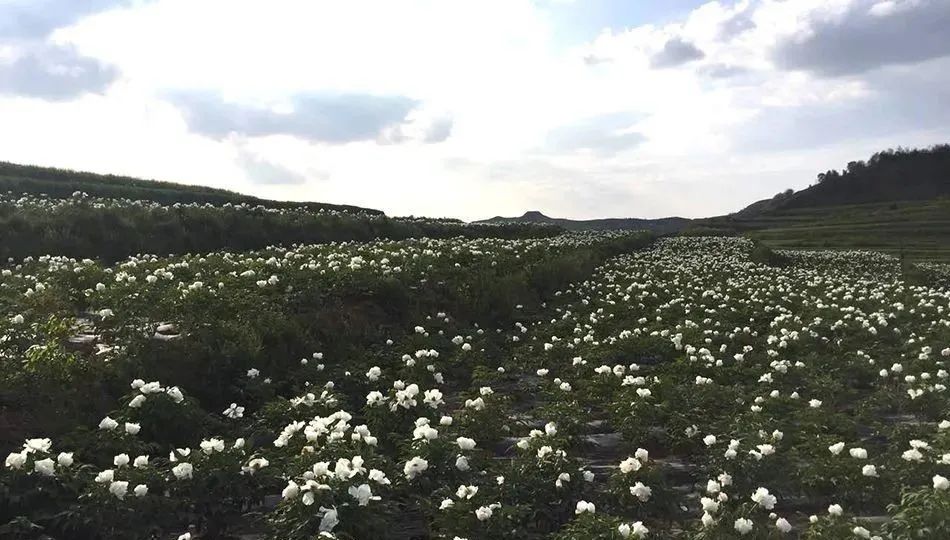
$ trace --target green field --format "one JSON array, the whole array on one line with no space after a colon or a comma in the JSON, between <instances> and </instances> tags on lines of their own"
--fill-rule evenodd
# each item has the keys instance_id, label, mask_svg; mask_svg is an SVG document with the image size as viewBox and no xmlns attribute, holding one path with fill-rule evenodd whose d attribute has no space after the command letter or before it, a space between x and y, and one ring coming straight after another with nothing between
<instances>
[{"instance_id":1,"label":"green field","mask_svg":"<svg viewBox=\"0 0 950 540\"><path fill-rule=\"evenodd\" d=\"M829 249L833 250L856 249L881 251L915 261L950 262L950 199L937 199L929 201L916 201L780 210L747 217L729 216L701 221L700 225L716 230L726 230L756 239L773 248L782 249Z\"/></svg>"}]
</instances>

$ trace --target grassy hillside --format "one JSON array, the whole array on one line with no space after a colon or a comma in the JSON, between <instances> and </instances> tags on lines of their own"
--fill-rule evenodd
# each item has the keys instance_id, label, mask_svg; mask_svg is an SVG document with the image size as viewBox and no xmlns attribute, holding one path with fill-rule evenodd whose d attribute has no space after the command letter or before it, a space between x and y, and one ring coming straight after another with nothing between
<instances>
[{"instance_id":1,"label":"grassy hillside","mask_svg":"<svg viewBox=\"0 0 950 540\"><path fill-rule=\"evenodd\" d=\"M53 198L66 198L78 191L97 197L120 199L145 200L165 204L183 203L238 204L263 205L273 208L305 208L311 210L332 210L340 212L360 212L374 214L383 214L378 210L368 209L355 206L308 202L273 201L215 188L128 177L0 162L0 193L9 192L16 194L41 194Z\"/></svg>"},{"instance_id":2,"label":"grassy hillside","mask_svg":"<svg viewBox=\"0 0 950 540\"><path fill-rule=\"evenodd\" d=\"M697 229L709 232L715 231L727 234L741 234L759 240L772 248L791 249L862 249L875 250L905 257L910 260L950 262L950 199L945 198L929 201L913 201L777 210L755 215L733 215L699 221Z\"/></svg>"},{"instance_id":3,"label":"grassy hillside","mask_svg":"<svg viewBox=\"0 0 950 540\"><path fill-rule=\"evenodd\" d=\"M818 183L798 192L788 190L768 199L760 200L733 214L694 221L687 232L691 234L741 234L758 240L772 248L789 249L861 249L882 251L914 261L950 262L950 145L938 145L925 149L913 150L901 149L878 152L866 161L852 161L841 171L832 170L818 175Z\"/></svg>"},{"instance_id":4,"label":"grassy hillside","mask_svg":"<svg viewBox=\"0 0 950 540\"><path fill-rule=\"evenodd\" d=\"M50 254L112 262L140 253L160 255L208 252L218 250L242 251L270 246L355 241L363 242L382 238L395 240L417 237L513 238L546 237L559 234L563 230L550 224L469 225L453 219L391 218L379 211L352 206L307 202L302 203L265 200L221 189L0 162L0 262Z\"/></svg>"},{"instance_id":5,"label":"grassy hillside","mask_svg":"<svg viewBox=\"0 0 950 540\"><path fill-rule=\"evenodd\" d=\"M470 225L457 220L410 218L391 218L386 215L309 209L305 207L287 208L227 204L219 205L193 203L164 205L153 202L78 196L60 199L37 196L5 197L0 193L0 261L52 254L114 262L136 254L146 253L159 255L208 252L218 250L240 251L278 245L306 244L420 237L511 238L545 237L559 234L563 230L551 225L533 224Z\"/></svg>"}]
</instances>

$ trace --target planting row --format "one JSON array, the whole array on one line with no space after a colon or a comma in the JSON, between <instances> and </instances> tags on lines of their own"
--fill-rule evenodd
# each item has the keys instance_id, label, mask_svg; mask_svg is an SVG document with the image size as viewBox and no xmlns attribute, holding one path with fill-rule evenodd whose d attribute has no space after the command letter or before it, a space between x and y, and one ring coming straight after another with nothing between
<instances>
[{"instance_id":1,"label":"planting row","mask_svg":"<svg viewBox=\"0 0 950 540\"><path fill-rule=\"evenodd\" d=\"M781 266L753 262L754 244L737 238L672 238L650 243L644 235L597 234L526 240L413 240L129 260L113 267L62 258L33 259L4 271L0 284L4 418L9 428L0 487L0 530L14 538L217 538L240 534L274 538L621 539L909 538L950 536L950 421L946 388L950 353L950 291L905 283L896 259L862 252L783 253Z\"/></svg>"}]
</instances>

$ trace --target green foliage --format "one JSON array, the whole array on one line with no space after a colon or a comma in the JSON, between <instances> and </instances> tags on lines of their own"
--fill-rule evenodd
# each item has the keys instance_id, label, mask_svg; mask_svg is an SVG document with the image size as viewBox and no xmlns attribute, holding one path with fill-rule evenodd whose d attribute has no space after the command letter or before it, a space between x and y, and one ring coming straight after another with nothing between
<instances>
[{"instance_id":1,"label":"green foliage","mask_svg":"<svg viewBox=\"0 0 950 540\"><path fill-rule=\"evenodd\" d=\"M883 526L883 530L892 540L909 540L928 537L933 538L941 538L950 537L950 491L926 488L921 490L908 491L902 495L900 502L889 508L889 512L893 514L893 519Z\"/></svg>"},{"instance_id":2,"label":"green foliage","mask_svg":"<svg viewBox=\"0 0 950 540\"><path fill-rule=\"evenodd\" d=\"M747 235L774 249L865 249L887 252L908 261L950 261L950 163L950 145L943 144L928 148L888 150L876 153L868 161L852 161L843 172L831 171L819 175L819 184L791 194L784 192L770 199L763 199L731 215L693 220L684 235ZM915 269L907 273L910 279L917 280L922 273Z\"/></svg>"},{"instance_id":3,"label":"green foliage","mask_svg":"<svg viewBox=\"0 0 950 540\"><path fill-rule=\"evenodd\" d=\"M832 170L818 175L818 183L783 202L781 208L794 208L894 201L921 200L950 195L950 185L947 181L947 175L950 170L950 145L943 144L921 149L890 149L875 153L866 161L851 161L843 171Z\"/></svg>"},{"instance_id":4,"label":"green foliage","mask_svg":"<svg viewBox=\"0 0 950 540\"><path fill-rule=\"evenodd\" d=\"M788 253L785 267L756 262L756 245L742 238L663 238L596 234L536 239L421 239L270 248L252 252L133 258L115 265L57 257L40 257L0 270L0 423L0 457L0 531L4 538L174 538L187 530L210 540L254 532L275 539L346 538L588 539L646 538L696 540L860 537L865 534L946 536L946 480L950 443L946 385L950 338L945 290L908 284L896 259L871 253Z\"/></svg>"},{"instance_id":5,"label":"green foliage","mask_svg":"<svg viewBox=\"0 0 950 540\"><path fill-rule=\"evenodd\" d=\"M789 262L787 257L775 251L762 243L756 242L749 256L751 261L761 264L778 267L788 266Z\"/></svg>"},{"instance_id":6,"label":"green foliage","mask_svg":"<svg viewBox=\"0 0 950 540\"><path fill-rule=\"evenodd\" d=\"M17 259L48 254L97 259L114 262L135 254L148 253L159 255L208 252L222 249L242 251L274 245L289 245L351 241L368 241L379 238L402 239L414 237L450 238L458 236L468 238L490 237L521 238L556 235L561 231L553 226L512 224L471 226L452 220L395 219L376 214L352 213L309 209L305 206L291 207L181 205L163 206L144 201L103 200L73 197L65 200L45 199L12 200L0 198L0 259Z\"/></svg>"}]
</instances>

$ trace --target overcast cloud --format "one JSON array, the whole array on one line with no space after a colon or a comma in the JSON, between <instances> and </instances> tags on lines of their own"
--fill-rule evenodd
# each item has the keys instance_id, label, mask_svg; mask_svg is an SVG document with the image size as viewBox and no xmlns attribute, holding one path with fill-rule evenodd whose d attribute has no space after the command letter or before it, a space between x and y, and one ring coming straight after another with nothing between
<instances>
[{"instance_id":1,"label":"overcast cloud","mask_svg":"<svg viewBox=\"0 0 950 540\"><path fill-rule=\"evenodd\" d=\"M188 0L6 0L0 10L0 159L204 184L275 198L354 204L382 209L388 213L478 218L540 210L549 215L578 218L700 216L728 213L784 189L806 187L818 173L885 148L950 142L950 2L943 0L682 0L648 3L634 9L628 0L597 0L586 9L565 0L489 0L450 2L353 0L349 2Z\"/></svg>"},{"instance_id":2,"label":"overcast cloud","mask_svg":"<svg viewBox=\"0 0 950 540\"><path fill-rule=\"evenodd\" d=\"M651 66L659 68L665 68L677 66L692 61L702 59L705 55L703 51L681 37L676 36L667 40L662 49L653 55L651 59Z\"/></svg>"},{"instance_id":3,"label":"overcast cloud","mask_svg":"<svg viewBox=\"0 0 950 540\"><path fill-rule=\"evenodd\" d=\"M245 137L259 137L273 135L291 135L308 141L336 144L377 139L388 128L398 126L418 103L414 100L399 96L375 96L363 94L307 94L290 97L285 110L226 102L220 96L202 93L180 93L170 97L171 101L180 107L189 126L195 132L217 138L235 134Z\"/></svg>"},{"instance_id":4,"label":"overcast cloud","mask_svg":"<svg viewBox=\"0 0 950 540\"><path fill-rule=\"evenodd\" d=\"M801 35L782 41L774 52L775 61L780 68L809 70L824 75L838 75L860 73L888 65L912 63L950 55L950 3L944 0L890 1L852 2L842 9L817 14Z\"/></svg>"},{"instance_id":5,"label":"overcast cloud","mask_svg":"<svg viewBox=\"0 0 950 540\"><path fill-rule=\"evenodd\" d=\"M7 39L14 38L25 39L44 38L57 29L68 26L84 16L115 8L133 5L133 0L4 0L0 5L0 38Z\"/></svg>"},{"instance_id":6,"label":"overcast cloud","mask_svg":"<svg viewBox=\"0 0 950 540\"><path fill-rule=\"evenodd\" d=\"M103 93L117 77L117 70L94 59L79 55L72 46L59 46L42 43L35 46L24 46L17 57L6 63L0 64L0 95L25 96L56 101L71 99L86 93Z\"/></svg>"}]
</instances>

